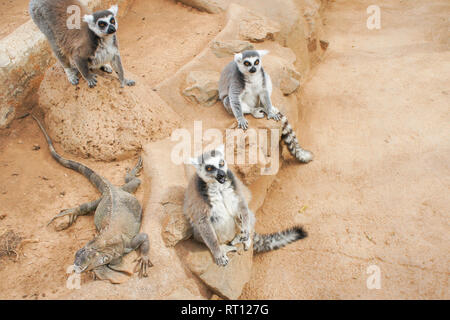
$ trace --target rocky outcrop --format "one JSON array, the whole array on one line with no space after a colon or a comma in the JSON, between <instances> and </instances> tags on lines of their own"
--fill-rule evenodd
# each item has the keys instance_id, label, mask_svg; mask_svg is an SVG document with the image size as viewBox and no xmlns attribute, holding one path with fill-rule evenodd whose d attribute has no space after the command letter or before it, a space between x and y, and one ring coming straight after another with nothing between
<instances>
[{"instance_id":1,"label":"rocky outcrop","mask_svg":"<svg viewBox=\"0 0 450 320\"><path fill-rule=\"evenodd\" d=\"M209 13L219 13L223 11L227 8L228 4L228 0L181 0L180 2L192 7L193 7L199 10L208 12Z\"/></svg>"},{"instance_id":2,"label":"rocky outcrop","mask_svg":"<svg viewBox=\"0 0 450 320\"><path fill-rule=\"evenodd\" d=\"M85 157L89 157L101 160L110 160L119 159L131 156L147 142L166 138L179 124L178 117L157 94L139 82L133 87L120 88L120 84L115 75L100 74L97 78L99 82L95 88L89 88L84 79L80 79L80 85L74 86L68 82L63 69L56 64L47 71L38 92L39 98L39 105L45 114L45 122L53 139L61 143L65 151ZM129 74L130 79L134 76Z\"/></svg>"},{"instance_id":3,"label":"rocky outcrop","mask_svg":"<svg viewBox=\"0 0 450 320\"><path fill-rule=\"evenodd\" d=\"M215 293L221 297L228 299L237 299L240 295L245 284L250 280L253 254L252 250L246 251L240 246L237 253L229 253L230 263L225 267L217 266L212 258L209 249L193 240L189 240L184 242L180 249L180 255L182 260L190 271L201 279L203 283Z\"/></svg>"},{"instance_id":4,"label":"rocky outcrop","mask_svg":"<svg viewBox=\"0 0 450 320\"><path fill-rule=\"evenodd\" d=\"M218 84L220 76L219 72L211 71L193 71L188 74L186 81L188 87L182 93L192 101L199 103L206 106L210 106L214 105L217 101L219 96L218 88Z\"/></svg>"},{"instance_id":5,"label":"rocky outcrop","mask_svg":"<svg viewBox=\"0 0 450 320\"><path fill-rule=\"evenodd\" d=\"M219 58L225 57L231 55L247 50L251 50L255 47L249 41L237 40L230 40L216 41L216 40L211 42L210 47L214 54Z\"/></svg>"}]
</instances>

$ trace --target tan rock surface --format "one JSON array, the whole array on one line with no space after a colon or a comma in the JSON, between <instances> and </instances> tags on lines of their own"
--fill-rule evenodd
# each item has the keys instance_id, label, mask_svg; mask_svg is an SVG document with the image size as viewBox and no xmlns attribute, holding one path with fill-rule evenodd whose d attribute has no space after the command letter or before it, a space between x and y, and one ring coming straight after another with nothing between
<instances>
[{"instance_id":1,"label":"tan rock surface","mask_svg":"<svg viewBox=\"0 0 450 320\"><path fill-rule=\"evenodd\" d=\"M178 117L159 97L159 96L143 84L138 82L136 86L121 88L116 76L100 74L98 76L98 85L94 88L89 88L84 80L80 78L80 84L75 87L68 82L62 69L59 65L54 65L46 74L39 90L39 105L45 114L45 123L54 140L60 142L64 149L69 152L84 157L92 157L99 160L113 160L131 156L141 149L143 144L149 141L161 139L170 135L173 129L179 125ZM134 75L128 74L129 79Z\"/></svg>"},{"instance_id":2,"label":"tan rock surface","mask_svg":"<svg viewBox=\"0 0 450 320\"><path fill-rule=\"evenodd\" d=\"M183 94L187 97L192 101L199 103L205 106L210 106L214 105L217 101L219 97L218 88L218 84L220 76L219 72L211 71L192 71L188 74L186 82L187 87L183 90Z\"/></svg>"}]
</instances>

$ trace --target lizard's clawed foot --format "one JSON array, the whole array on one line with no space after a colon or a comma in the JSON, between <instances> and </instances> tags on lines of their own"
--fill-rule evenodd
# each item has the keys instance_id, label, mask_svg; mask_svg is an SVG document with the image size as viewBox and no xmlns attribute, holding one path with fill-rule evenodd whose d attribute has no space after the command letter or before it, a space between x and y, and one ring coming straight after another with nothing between
<instances>
[{"instance_id":1,"label":"lizard's clawed foot","mask_svg":"<svg viewBox=\"0 0 450 320\"><path fill-rule=\"evenodd\" d=\"M134 269L134 272L139 272L138 274L139 278L146 277L148 276L147 271L148 268L153 267L153 265L150 260L148 256L142 256L135 260L137 263Z\"/></svg>"},{"instance_id":2,"label":"lizard's clawed foot","mask_svg":"<svg viewBox=\"0 0 450 320\"><path fill-rule=\"evenodd\" d=\"M69 220L67 224L65 224L58 226L58 230L62 230L66 229L72 225L76 220L78 216L77 211L77 209L73 208L69 209L63 210L61 212L51 219L47 225L48 226L57 219L65 216L69 216Z\"/></svg>"}]
</instances>

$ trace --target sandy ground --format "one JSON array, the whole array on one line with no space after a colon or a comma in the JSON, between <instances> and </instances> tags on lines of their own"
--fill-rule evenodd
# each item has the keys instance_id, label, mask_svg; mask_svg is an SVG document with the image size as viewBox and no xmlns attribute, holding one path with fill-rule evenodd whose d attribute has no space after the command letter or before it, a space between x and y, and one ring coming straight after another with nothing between
<instances>
[{"instance_id":1,"label":"sandy ground","mask_svg":"<svg viewBox=\"0 0 450 320\"><path fill-rule=\"evenodd\" d=\"M366 28L366 9L373 1L335 1L327 8L325 17L327 34L330 44L329 53L304 87L302 97L300 141L315 153L316 159L308 165L286 165L281 171L257 217L256 231L268 232L289 226L293 221L303 224L310 234L309 238L281 250L256 257L251 281L245 288L242 298L321 299L397 299L402 298L413 299L450 298L449 284L450 230L449 226L450 148L449 136L450 110L449 88L450 78L450 53L445 45L448 40L448 15L450 8L448 1L377 1L381 8L381 29L371 31ZM382 288L369 290L365 282L369 276L366 272L370 264L379 267Z\"/></svg>"},{"instance_id":2,"label":"sandy ground","mask_svg":"<svg viewBox=\"0 0 450 320\"><path fill-rule=\"evenodd\" d=\"M241 298L321 299L330 298L448 298L449 257L448 193L450 184L449 108L448 88L450 55L445 44L449 1L416 1L412 4L397 0L378 2L382 9L382 29L371 31L366 29L366 8L371 3L359 1L331 2L326 15L329 52L299 94L302 100L300 137L303 145L315 152L316 160L307 165L286 164L280 172L262 209L257 214L257 232L271 232L299 222L311 233L309 238L284 249L255 257L253 275ZM0 298L48 299L65 296L66 269L73 261L74 252L94 236L93 216L80 218L70 229L59 233L46 226L47 221L62 209L95 199L98 194L85 178L59 165L51 158L44 140L35 123L29 117L15 122L0 134L0 233L10 229L33 241L24 245L17 260L13 257L0 259ZM119 37L125 67L151 86L155 86L199 53L222 27L222 18L182 7L169 0L137 0L129 14L120 20ZM122 184L125 167L131 167L136 159L105 164L62 154L90 166L116 184ZM371 265L379 266L381 273L381 290L368 290L366 269ZM148 196L148 181L136 193L142 204ZM82 281L92 281L86 274ZM33 150L34 145L40 145L40 150Z\"/></svg>"},{"instance_id":3,"label":"sandy ground","mask_svg":"<svg viewBox=\"0 0 450 320\"><path fill-rule=\"evenodd\" d=\"M84 177L57 164L50 155L45 141L35 122L30 116L13 122L10 128L0 132L0 212L0 235L9 229L19 233L23 238L38 241L26 243L21 249L18 261L15 256L0 258L0 299L36 299L57 298L67 293L66 284L66 268L73 263L74 253L95 235L95 229L92 216L82 217L66 231L57 232L51 227L46 227L47 222L62 209L73 207L96 198L99 194ZM119 37L125 70L130 70L139 77L138 81L145 81L151 86L170 76L202 50L221 28L222 19L181 6L170 0L136 0L128 15L119 21ZM61 153L66 157L83 162L117 185L122 184L126 168L134 165L136 159L110 163L98 162L78 158L69 154ZM137 199L143 204L148 195L148 183L144 182L137 192ZM86 274L82 281L93 281ZM40 150L33 150L35 145L40 145ZM57 143L56 149L61 151Z\"/></svg>"},{"instance_id":4,"label":"sandy ground","mask_svg":"<svg viewBox=\"0 0 450 320\"><path fill-rule=\"evenodd\" d=\"M29 0L0 0L0 39L4 38L5 36L9 34L13 31L18 27L30 19L28 12L28 8Z\"/></svg>"}]
</instances>

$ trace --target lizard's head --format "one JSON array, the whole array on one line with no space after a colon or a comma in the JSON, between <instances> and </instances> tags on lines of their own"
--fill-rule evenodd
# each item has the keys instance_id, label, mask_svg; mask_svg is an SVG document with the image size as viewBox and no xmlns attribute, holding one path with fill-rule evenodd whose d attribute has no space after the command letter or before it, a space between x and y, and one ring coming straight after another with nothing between
<instances>
[{"instance_id":1,"label":"lizard's head","mask_svg":"<svg viewBox=\"0 0 450 320\"><path fill-rule=\"evenodd\" d=\"M214 150L206 152L202 155L197 158L191 158L190 163L196 167L197 173L201 179L207 183L216 181L222 184L226 182L228 168L225 160L224 145L222 145Z\"/></svg>"},{"instance_id":2,"label":"lizard's head","mask_svg":"<svg viewBox=\"0 0 450 320\"><path fill-rule=\"evenodd\" d=\"M254 74L260 70L262 65L261 58L269 52L266 50L248 50L241 53L235 53L234 60L237 65L240 72L246 75L250 74Z\"/></svg>"},{"instance_id":3,"label":"lizard's head","mask_svg":"<svg viewBox=\"0 0 450 320\"><path fill-rule=\"evenodd\" d=\"M110 263L113 258L111 254L107 253L104 253L100 251L94 246L92 241L87 244L87 245L76 252L75 257L74 268L75 272L80 273L91 270L97 267Z\"/></svg>"}]
</instances>

